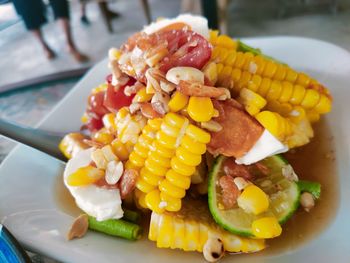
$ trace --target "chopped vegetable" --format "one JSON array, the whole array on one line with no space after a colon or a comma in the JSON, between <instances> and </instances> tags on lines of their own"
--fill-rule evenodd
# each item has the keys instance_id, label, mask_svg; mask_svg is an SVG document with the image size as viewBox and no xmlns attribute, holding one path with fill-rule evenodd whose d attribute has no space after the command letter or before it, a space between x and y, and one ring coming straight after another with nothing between
<instances>
[{"instance_id":1,"label":"chopped vegetable","mask_svg":"<svg viewBox=\"0 0 350 263\"><path fill-rule=\"evenodd\" d=\"M103 221L97 221L95 217L89 216L88 219L89 225L89 229L93 230L109 235L120 237L131 240L136 240L140 238L142 233L142 230L140 226L136 224L122 220L123 219L111 219Z\"/></svg>"},{"instance_id":2,"label":"chopped vegetable","mask_svg":"<svg viewBox=\"0 0 350 263\"><path fill-rule=\"evenodd\" d=\"M298 187L301 193L302 192L308 192L312 194L315 199L319 199L321 195L321 184L317 182L313 182L304 180L299 180L297 183Z\"/></svg>"}]
</instances>

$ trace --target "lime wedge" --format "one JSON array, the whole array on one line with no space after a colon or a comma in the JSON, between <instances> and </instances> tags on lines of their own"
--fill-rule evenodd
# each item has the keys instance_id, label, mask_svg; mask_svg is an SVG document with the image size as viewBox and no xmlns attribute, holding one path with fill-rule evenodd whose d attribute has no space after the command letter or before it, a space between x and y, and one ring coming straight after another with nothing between
<instances>
[{"instance_id":1,"label":"lime wedge","mask_svg":"<svg viewBox=\"0 0 350 263\"><path fill-rule=\"evenodd\" d=\"M289 219L299 206L299 201L300 191L296 183L288 180L285 176L282 175L282 167L289 163L280 155L275 155L262 161L263 164L269 168L269 174L266 176L257 178L253 183L261 188L269 197L269 209L266 211L258 215L251 214L246 212L238 206L232 209L220 209L218 205L220 201L221 191L218 185L219 178L225 175L222 169L222 165L226 157L222 156L217 157L209 174L208 197L209 209L215 221L222 227L229 232L244 236L253 236L251 228L252 222L260 218L270 216L275 216L281 225Z\"/></svg>"}]
</instances>

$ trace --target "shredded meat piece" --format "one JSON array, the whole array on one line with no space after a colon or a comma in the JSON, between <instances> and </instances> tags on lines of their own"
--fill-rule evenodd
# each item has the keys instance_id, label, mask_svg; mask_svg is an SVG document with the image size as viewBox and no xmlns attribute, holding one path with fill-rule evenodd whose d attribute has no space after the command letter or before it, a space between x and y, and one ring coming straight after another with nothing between
<instances>
[{"instance_id":1,"label":"shredded meat piece","mask_svg":"<svg viewBox=\"0 0 350 263\"><path fill-rule=\"evenodd\" d=\"M257 162L256 164L255 162L255 167L264 175L268 175L270 173L270 169L265 165L259 162Z\"/></svg>"},{"instance_id":2,"label":"shredded meat piece","mask_svg":"<svg viewBox=\"0 0 350 263\"><path fill-rule=\"evenodd\" d=\"M209 152L214 155L221 154L226 156L238 158L241 157L250 150L262 134L264 129L256 120L243 110L241 105L233 99L222 101L213 100L214 106L219 112L219 116L212 119L218 123L224 128L217 132L211 132L211 140L208 146Z\"/></svg>"},{"instance_id":3,"label":"shredded meat piece","mask_svg":"<svg viewBox=\"0 0 350 263\"><path fill-rule=\"evenodd\" d=\"M242 177L247 180L251 180L253 179L253 175L250 170L250 166L244 165L236 164L234 159L232 158L228 158L224 161L223 166L223 170L225 173L225 174L230 176L234 178L237 177Z\"/></svg>"},{"instance_id":4,"label":"shredded meat piece","mask_svg":"<svg viewBox=\"0 0 350 263\"><path fill-rule=\"evenodd\" d=\"M121 199L122 199L126 198L129 193L133 191L136 185L136 181L138 176L138 172L136 170L130 169L126 169L123 174L120 180L120 189Z\"/></svg>"},{"instance_id":5,"label":"shredded meat piece","mask_svg":"<svg viewBox=\"0 0 350 263\"><path fill-rule=\"evenodd\" d=\"M235 207L237 200L239 196L240 192L235 183L234 182L233 177L227 175L223 176L219 179L219 184L222 190L221 192L222 194L222 201L225 209L230 209Z\"/></svg>"},{"instance_id":6,"label":"shredded meat piece","mask_svg":"<svg viewBox=\"0 0 350 263\"><path fill-rule=\"evenodd\" d=\"M177 87L177 90L184 94L188 96L209 97L214 98L218 98L227 94L227 90L224 88L220 88L208 86L198 83L190 82L182 80L181 79Z\"/></svg>"}]
</instances>

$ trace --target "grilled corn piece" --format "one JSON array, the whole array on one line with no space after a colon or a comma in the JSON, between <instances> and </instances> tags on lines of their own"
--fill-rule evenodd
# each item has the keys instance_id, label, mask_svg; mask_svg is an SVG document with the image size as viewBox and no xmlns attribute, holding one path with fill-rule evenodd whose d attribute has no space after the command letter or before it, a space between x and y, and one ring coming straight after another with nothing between
<instances>
[{"instance_id":1,"label":"grilled corn piece","mask_svg":"<svg viewBox=\"0 0 350 263\"><path fill-rule=\"evenodd\" d=\"M224 249L229 252L243 252L245 253L259 251L265 248L265 244L263 239L251 239L242 237L229 233L218 226L213 220L209 212L205 201L189 199L187 197L180 211L176 212L167 212L160 214L153 212L151 217L149 235L149 239L156 242L157 248L163 248L182 249L186 251L195 251L202 252L205 244L209 238L218 238L222 240L224 245Z\"/></svg>"},{"instance_id":2,"label":"grilled corn piece","mask_svg":"<svg viewBox=\"0 0 350 263\"><path fill-rule=\"evenodd\" d=\"M65 135L63 139L61 141L59 145L60 152L61 151L64 155L64 156L70 159L76 155L79 152L83 150L88 148L89 146L82 141L86 138L81 134L79 133L70 133L66 135Z\"/></svg>"}]
</instances>

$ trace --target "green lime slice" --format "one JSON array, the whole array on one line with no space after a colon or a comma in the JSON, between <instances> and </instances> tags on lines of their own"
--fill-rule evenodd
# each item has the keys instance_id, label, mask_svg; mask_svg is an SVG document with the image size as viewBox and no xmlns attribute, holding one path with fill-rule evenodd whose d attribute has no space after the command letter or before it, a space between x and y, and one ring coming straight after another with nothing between
<instances>
[{"instance_id":1,"label":"green lime slice","mask_svg":"<svg viewBox=\"0 0 350 263\"><path fill-rule=\"evenodd\" d=\"M263 164L269 168L269 175L254 180L254 184L260 187L269 197L270 204L268 210L258 215L248 213L239 207L224 210L219 208L218 203L220 199L220 189L217 182L219 181L220 177L225 175L222 169L222 165L226 157L222 156L217 157L213 166L209 174L208 197L209 209L215 221L222 227L229 232L244 236L253 236L251 228L252 222L259 218L267 216L275 216L281 225L282 224L287 221L297 209L299 205L300 190L295 182L289 181L286 177L282 175L282 167L289 163L280 155L275 155L262 161Z\"/></svg>"}]
</instances>

